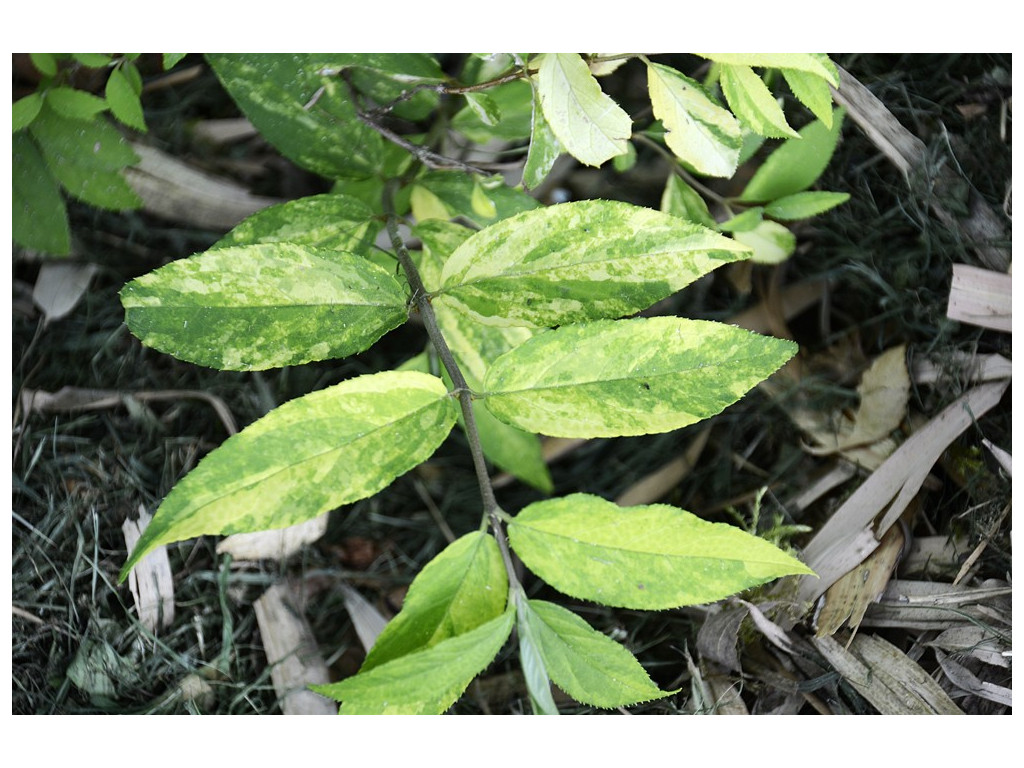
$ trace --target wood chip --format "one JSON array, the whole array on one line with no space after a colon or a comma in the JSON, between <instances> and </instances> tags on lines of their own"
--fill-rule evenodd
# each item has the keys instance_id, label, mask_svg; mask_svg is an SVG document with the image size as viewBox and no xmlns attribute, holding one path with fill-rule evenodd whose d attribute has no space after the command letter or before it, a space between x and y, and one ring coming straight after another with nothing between
<instances>
[{"instance_id":1,"label":"wood chip","mask_svg":"<svg viewBox=\"0 0 1024 768\"><path fill-rule=\"evenodd\" d=\"M870 605L861 624L865 627L910 629L919 631L934 630L940 631L973 623L991 624L1000 621L990 612L994 607L997 613L1009 599L1012 590L1006 585L992 585L971 588L936 582L898 579L891 581L877 603Z\"/></svg>"},{"instance_id":2,"label":"wood chip","mask_svg":"<svg viewBox=\"0 0 1024 768\"><path fill-rule=\"evenodd\" d=\"M318 714L337 715L338 704L308 689L309 685L330 683L328 669L317 648L311 629L298 608L298 604L285 584L275 584L255 601L254 608L264 648L271 671L271 679L283 713L287 715Z\"/></svg>"},{"instance_id":3,"label":"wood chip","mask_svg":"<svg viewBox=\"0 0 1024 768\"><path fill-rule=\"evenodd\" d=\"M245 218L262 209L285 200L252 195L247 189L232 181L216 177L195 168L175 157L148 146L136 143L132 147L140 158L139 164L125 169L125 178L142 199L147 211L172 221L199 228L227 231Z\"/></svg>"},{"instance_id":4,"label":"wood chip","mask_svg":"<svg viewBox=\"0 0 1024 768\"><path fill-rule=\"evenodd\" d=\"M714 714L721 715L750 715L749 711L741 696L743 681L716 668L714 664L706 662L702 659L700 665L702 676L707 689L714 703Z\"/></svg>"},{"instance_id":5,"label":"wood chip","mask_svg":"<svg viewBox=\"0 0 1024 768\"><path fill-rule=\"evenodd\" d=\"M938 649L935 654L943 671L947 677L956 687L965 692L1008 707L1012 707L1012 690L978 678L975 674Z\"/></svg>"},{"instance_id":6,"label":"wood chip","mask_svg":"<svg viewBox=\"0 0 1024 768\"><path fill-rule=\"evenodd\" d=\"M711 428L706 426L692 439L683 454L675 458L654 472L647 475L629 487L614 501L621 506L630 506L650 504L661 499L679 484L694 468L710 436Z\"/></svg>"},{"instance_id":7,"label":"wood chip","mask_svg":"<svg viewBox=\"0 0 1024 768\"><path fill-rule=\"evenodd\" d=\"M999 402L1010 382L1002 381L983 384L967 392L910 437L864 482L821 528L802 553L804 561L818 576L800 577L798 595L800 600L812 603L829 587L858 564L878 546L878 542L891 525L902 515L946 447L978 419ZM871 525L881 514L881 520L874 529Z\"/></svg>"},{"instance_id":8,"label":"wood chip","mask_svg":"<svg viewBox=\"0 0 1024 768\"><path fill-rule=\"evenodd\" d=\"M869 605L877 601L884 591L900 558L906 543L901 526L893 526L884 535L878 547L859 565L836 581L821 597L821 607L815 619L816 635L820 637L833 635L841 627L848 622L850 628L855 635Z\"/></svg>"},{"instance_id":9,"label":"wood chip","mask_svg":"<svg viewBox=\"0 0 1024 768\"><path fill-rule=\"evenodd\" d=\"M129 574L128 584L134 601L140 622L148 629L154 632L172 626L175 616L173 575L170 566L166 546L160 546L153 550L137 564ZM122 529L128 553L133 550L143 531L152 519L143 506L139 505L139 517L137 521L125 520Z\"/></svg>"},{"instance_id":10,"label":"wood chip","mask_svg":"<svg viewBox=\"0 0 1024 768\"><path fill-rule=\"evenodd\" d=\"M1012 332L1012 279L1009 274L992 271L964 264L954 264L951 288L948 300L947 313L948 318L980 327L1006 332Z\"/></svg>"},{"instance_id":11,"label":"wood chip","mask_svg":"<svg viewBox=\"0 0 1024 768\"><path fill-rule=\"evenodd\" d=\"M964 714L936 682L918 665L897 648L879 637L857 635L848 651L832 637L811 638L814 645L831 666L883 715L924 714Z\"/></svg>"},{"instance_id":12,"label":"wood chip","mask_svg":"<svg viewBox=\"0 0 1024 768\"><path fill-rule=\"evenodd\" d=\"M284 560L299 551L305 546L321 538L328 528L328 515L324 514L310 520L282 529L251 532L230 535L218 543L216 550L218 554L230 554L234 560Z\"/></svg>"},{"instance_id":13,"label":"wood chip","mask_svg":"<svg viewBox=\"0 0 1024 768\"><path fill-rule=\"evenodd\" d=\"M931 384L951 376L974 382L990 381L1010 378L1012 374L1012 362L999 354L979 355L954 352L949 355L949 364L944 366L926 359L915 361L912 367L912 377L916 384Z\"/></svg>"},{"instance_id":14,"label":"wood chip","mask_svg":"<svg viewBox=\"0 0 1024 768\"><path fill-rule=\"evenodd\" d=\"M740 672L741 668L737 648L740 627L747 613L741 606L729 604L723 607L719 606L709 607L709 612L699 628L696 641L697 651L700 657L714 662L731 671Z\"/></svg>"},{"instance_id":15,"label":"wood chip","mask_svg":"<svg viewBox=\"0 0 1024 768\"><path fill-rule=\"evenodd\" d=\"M355 630L366 653L372 648L388 621L383 615L356 590L346 584L340 584L343 600L351 619Z\"/></svg>"},{"instance_id":16,"label":"wood chip","mask_svg":"<svg viewBox=\"0 0 1024 768\"><path fill-rule=\"evenodd\" d=\"M999 632L992 628L971 624L965 624L944 630L931 641L923 643L927 646L962 656L968 656L990 665L1006 669L1010 669L1011 635L1009 631Z\"/></svg>"},{"instance_id":17,"label":"wood chip","mask_svg":"<svg viewBox=\"0 0 1024 768\"><path fill-rule=\"evenodd\" d=\"M926 576L939 581L950 581L958 572L969 547L968 541L963 537L944 536L915 536L913 542L901 562L900 569L901 576L908 578L919 576Z\"/></svg>"},{"instance_id":18,"label":"wood chip","mask_svg":"<svg viewBox=\"0 0 1024 768\"><path fill-rule=\"evenodd\" d=\"M25 414L34 413L87 410L100 410L125 405L126 397L141 402L188 399L199 399L209 403L220 419L229 435L237 433L238 429L234 418L230 410L221 398L201 390L182 390L130 391L86 388L67 386L53 393L42 390L24 389L21 394L21 407Z\"/></svg>"}]
</instances>

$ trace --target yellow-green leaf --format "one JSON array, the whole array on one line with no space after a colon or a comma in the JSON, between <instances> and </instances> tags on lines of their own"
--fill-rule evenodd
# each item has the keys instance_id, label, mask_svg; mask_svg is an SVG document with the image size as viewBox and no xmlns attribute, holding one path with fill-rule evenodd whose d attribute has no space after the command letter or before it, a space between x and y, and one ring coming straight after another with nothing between
<instances>
[{"instance_id":1,"label":"yellow-green leaf","mask_svg":"<svg viewBox=\"0 0 1024 768\"><path fill-rule=\"evenodd\" d=\"M508 581L504 565L494 536L476 530L456 540L422 569L410 586L399 614L387 624L367 656L360 671L364 672L394 659L429 648L447 639L467 633L502 614L507 603Z\"/></svg>"},{"instance_id":2,"label":"yellow-green leaf","mask_svg":"<svg viewBox=\"0 0 1024 768\"><path fill-rule=\"evenodd\" d=\"M797 132L790 127L778 102L760 77L748 66L741 65L721 64L720 69L720 83L723 93L736 116L751 129L763 136L778 138L798 136Z\"/></svg>"},{"instance_id":3,"label":"yellow-green leaf","mask_svg":"<svg viewBox=\"0 0 1024 768\"><path fill-rule=\"evenodd\" d=\"M456 408L441 379L422 373L389 371L355 378L283 404L226 441L208 455L172 489L155 514L121 572L122 582L140 559L157 546L202 535L229 534L287 527L379 492L400 475L427 459L446 437L456 420Z\"/></svg>"},{"instance_id":4,"label":"yellow-green leaf","mask_svg":"<svg viewBox=\"0 0 1024 768\"><path fill-rule=\"evenodd\" d=\"M414 714L441 715L451 707L476 676L488 666L508 639L515 619L515 610L510 607L506 612L471 631L445 640L427 649L398 658L334 684L313 686L313 690L342 702L340 713L358 715L410 715Z\"/></svg>"},{"instance_id":5,"label":"yellow-green leaf","mask_svg":"<svg viewBox=\"0 0 1024 768\"><path fill-rule=\"evenodd\" d=\"M255 245L219 248L169 264L130 282L120 291L127 325L146 345L188 361L224 370L258 370L346 356L366 349L388 331L402 324L407 317L406 298L401 285L383 268L358 255L287 243L263 243Z\"/></svg>"},{"instance_id":6,"label":"yellow-green leaf","mask_svg":"<svg viewBox=\"0 0 1024 768\"><path fill-rule=\"evenodd\" d=\"M712 231L657 211L616 201L592 200L545 207L506 219L476 233L457 248L444 267L438 299L486 324L542 327L607 317L619 317L641 311L723 264L747 257L746 248Z\"/></svg>"},{"instance_id":7,"label":"yellow-green leaf","mask_svg":"<svg viewBox=\"0 0 1024 768\"><path fill-rule=\"evenodd\" d=\"M773 221L762 220L754 228L735 231L733 237L739 242L751 248L753 252L751 261L763 264L778 264L786 260L796 251L796 237L790 230L783 225Z\"/></svg>"},{"instance_id":8,"label":"yellow-green leaf","mask_svg":"<svg viewBox=\"0 0 1024 768\"><path fill-rule=\"evenodd\" d=\"M648 66L648 88L655 116L662 121L666 131L665 140L672 152L699 173L719 177L731 177L736 170L742 141L742 134L739 123L731 113L717 104L700 84L668 66L651 62Z\"/></svg>"},{"instance_id":9,"label":"yellow-green leaf","mask_svg":"<svg viewBox=\"0 0 1024 768\"><path fill-rule=\"evenodd\" d=\"M521 327L485 326L450 306L441 296L432 302L438 324L472 391L482 391L482 383L491 364L495 359L532 336L534 331ZM472 406L481 443L486 458L503 470L545 492L551 492L553 484L537 437L496 419L479 400L474 400ZM425 247L419 264L421 276L428 289L438 285L445 260L472 232L466 228L449 222L429 221L416 227L415 232Z\"/></svg>"},{"instance_id":10,"label":"yellow-green leaf","mask_svg":"<svg viewBox=\"0 0 1024 768\"><path fill-rule=\"evenodd\" d=\"M656 610L714 601L785 575L812 573L806 565L764 540L727 524L709 523L682 509L662 504L623 508L600 497L575 493L567 497L536 502L523 509L509 524L510 545L528 567L553 587L570 596L616 607Z\"/></svg>"},{"instance_id":11,"label":"yellow-green leaf","mask_svg":"<svg viewBox=\"0 0 1024 768\"><path fill-rule=\"evenodd\" d=\"M558 605L543 600L528 600L524 596L517 601L520 644L527 643L536 648L547 674L556 685L577 701L594 706L606 708L622 707L667 696L671 694L658 688L638 661L625 647L595 630L576 614Z\"/></svg>"},{"instance_id":12,"label":"yellow-green leaf","mask_svg":"<svg viewBox=\"0 0 1024 768\"><path fill-rule=\"evenodd\" d=\"M695 54L723 64L742 65L754 67L789 69L809 73L839 88L839 77L837 68L826 55L810 53L701 53Z\"/></svg>"},{"instance_id":13,"label":"yellow-green leaf","mask_svg":"<svg viewBox=\"0 0 1024 768\"><path fill-rule=\"evenodd\" d=\"M485 381L485 403L495 416L528 431L559 437L603 437L659 433L678 429L716 414L742 397L749 389L772 374L796 352L797 346L789 341L758 335L730 325L671 317L655 317L571 325L537 335L494 361Z\"/></svg>"},{"instance_id":14,"label":"yellow-green leaf","mask_svg":"<svg viewBox=\"0 0 1024 768\"><path fill-rule=\"evenodd\" d=\"M828 81L814 74L799 70L783 68L781 72L790 89L800 102L812 112L827 128L831 128L833 116L832 95Z\"/></svg>"},{"instance_id":15,"label":"yellow-green leaf","mask_svg":"<svg viewBox=\"0 0 1024 768\"><path fill-rule=\"evenodd\" d=\"M539 57L537 85L545 118L563 148L584 165L599 166L612 157L627 153L627 142L632 132L632 121L628 114L612 99L604 93L585 62L578 53L548 53Z\"/></svg>"}]
</instances>

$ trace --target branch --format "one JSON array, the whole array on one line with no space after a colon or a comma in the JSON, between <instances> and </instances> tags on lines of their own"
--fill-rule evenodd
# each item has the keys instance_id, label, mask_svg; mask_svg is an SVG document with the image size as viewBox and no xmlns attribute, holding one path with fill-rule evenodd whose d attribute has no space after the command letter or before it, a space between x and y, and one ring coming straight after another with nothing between
<instances>
[{"instance_id":1,"label":"branch","mask_svg":"<svg viewBox=\"0 0 1024 768\"><path fill-rule=\"evenodd\" d=\"M383 196L383 206L386 218L386 228L397 258L405 273L412 291L412 301L419 312L429 337L453 383L453 393L457 396L462 412L465 431L472 456L484 509L484 516L488 519L500 549L511 585L518 584L514 566L502 523L503 512L497 502L490 479L472 407L472 392L440 330L430 300L429 294L413 261L398 231L398 217L395 211L393 201L398 181L392 178L386 185Z\"/></svg>"}]
</instances>

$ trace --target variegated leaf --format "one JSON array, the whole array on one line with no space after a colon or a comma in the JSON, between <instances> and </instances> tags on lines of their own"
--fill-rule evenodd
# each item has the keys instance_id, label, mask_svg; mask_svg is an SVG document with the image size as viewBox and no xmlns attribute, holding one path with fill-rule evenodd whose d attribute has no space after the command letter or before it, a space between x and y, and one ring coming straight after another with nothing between
<instances>
[{"instance_id":1,"label":"variegated leaf","mask_svg":"<svg viewBox=\"0 0 1024 768\"><path fill-rule=\"evenodd\" d=\"M510 545L529 568L556 589L573 597L616 607L657 610L714 601L785 575L813 573L808 567L772 544L731 525L707 522L682 509L662 504L624 508L594 495L574 494L566 497L535 502L522 510L509 524Z\"/></svg>"},{"instance_id":2,"label":"variegated leaf","mask_svg":"<svg viewBox=\"0 0 1024 768\"><path fill-rule=\"evenodd\" d=\"M538 58L537 86L545 119L563 148L584 165L599 166L612 157L626 153L628 140L632 132L632 119L615 101L605 94L580 55L573 53L547 53Z\"/></svg>"},{"instance_id":3,"label":"variegated leaf","mask_svg":"<svg viewBox=\"0 0 1024 768\"><path fill-rule=\"evenodd\" d=\"M654 113L662 122L666 130L665 141L676 156L693 168L696 172L710 176L729 177L736 171L742 142L742 134L738 121L730 112L717 104L700 84L668 66L651 62L648 66L648 88Z\"/></svg>"},{"instance_id":4,"label":"variegated leaf","mask_svg":"<svg viewBox=\"0 0 1024 768\"><path fill-rule=\"evenodd\" d=\"M658 211L614 201L592 200L551 206L514 216L476 233L459 246L446 263L436 301L450 305L486 324L543 327L602 318L619 317L641 311L723 264L745 258L748 250L734 241L709 230Z\"/></svg>"},{"instance_id":5,"label":"variegated leaf","mask_svg":"<svg viewBox=\"0 0 1024 768\"><path fill-rule=\"evenodd\" d=\"M172 263L130 282L120 291L127 325L144 344L187 361L225 370L258 370L346 356L366 349L388 331L402 324L407 319L406 296L400 284L383 268L358 255L286 243L271 243L217 249Z\"/></svg>"},{"instance_id":6,"label":"variegated leaf","mask_svg":"<svg viewBox=\"0 0 1024 768\"><path fill-rule=\"evenodd\" d=\"M250 216L236 226L217 243L215 247L235 246L282 242L359 253L370 247L375 234L374 211L362 201L349 196L334 194L321 194L302 198L266 208Z\"/></svg>"},{"instance_id":7,"label":"variegated leaf","mask_svg":"<svg viewBox=\"0 0 1024 768\"><path fill-rule=\"evenodd\" d=\"M536 336L499 358L491 367L485 383L485 404L497 417L528 431L559 437L605 437L659 433L678 429L716 414L742 397L749 389L772 374L797 351L794 342L758 335L726 324L669 317L655 317L565 326Z\"/></svg>"},{"instance_id":8,"label":"variegated leaf","mask_svg":"<svg viewBox=\"0 0 1024 768\"><path fill-rule=\"evenodd\" d=\"M446 437L456 420L456 408L441 379L423 373L389 371L355 378L283 404L226 441L175 486L162 503L121 572L122 582L140 559L157 546L202 535L238 533L285 527L308 520L339 506L371 496L429 457Z\"/></svg>"},{"instance_id":9,"label":"variegated leaf","mask_svg":"<svg viewBox=\"0 0 1024 768\"><path fill-rule=\"evenodd\" d=\"M839 88L839 73L833 62L825 54L805 53L701 53L695 54L723 64L742 65L751 67L780 68L806 72L826 81L835 87Z\"/></svg>"},{"instance_id":10,"label":"variegated leaf","mask_svg":"<svg viewBox=\"0 0 1024 768\"><path fill-rule=\"evenodd\" d=\"M781 107L764 82L749 66L728 64L720 64L720 84L725 97L736 116L751 129L763 136L778 138L799 136L789 125Z\"/></svg>"},{"instance_id":11,"label":"variegated leaf","mask_svg":"<svg viewBox=\"0 0 1024 768\"><path fill-rule=\"evenodd\" d=\"M264 138L299 166L328 178L366 178L371 176L381 164L383 140L378 133L358 119L345 83L338 76L338 70L359 64L358 54L319 55L315 54L271 54L234 53L207 55L207 60L225 88Z\"/></svg>"}]
</instances>

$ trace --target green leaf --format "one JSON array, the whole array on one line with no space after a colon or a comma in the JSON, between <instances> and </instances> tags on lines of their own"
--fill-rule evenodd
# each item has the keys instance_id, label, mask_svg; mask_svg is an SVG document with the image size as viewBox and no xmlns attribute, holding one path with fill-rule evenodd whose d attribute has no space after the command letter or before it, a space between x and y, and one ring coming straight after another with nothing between
<instances>
[{"instance_id":1,"label":"green leaf","mask_svg":"<svg viewBox=\"0 0 1024 768\"><path fill-rule=\"evenodd\" d=\"M186 53L164 53L162 56L162 66L164 71L169 71L189 54Z\"/></svg>"},{"instance_id":2,"label":"green leaf","mask_svg":"<svg viewBox=\"0 0 1024 768\"><path fill-rule=\"evenodd\" d=\"M340 713L357 715L386 714L442 714L452 706L476 676L488 666L508 639L515 619L514 609L510 608L504 614L469 632L443 641L425 650L402 657L334 684L313 686L312 690L342 702Z\"/></svg>"},{"instance_id":3,"label":"green leaf","mask_svg":"<svg viewBox=\"0 0 1024 768\"><path fill-rule=\"evenodd\" d=\"M461 216L483 227L521 212L538 208L540 203L522 191L508 186L498 179L498 183L460 172L446 171L431 171L418 178L413 189L413 195L420 194L419 200L420 210L426 217L444 219ZM424 191L434 197L423 195Z\"/></svg>"},{"instance_id":4,"label":"green leaf","mask_svg":"<svg viewBox=\"0 0 1024 768\"><path fill-rule=\"evenodd\" d=\"M459 538L425 566L412 582L399 613L386 625L359 671L363 673L390 661L431 647L445 640L462 635L503 614L507 603L508 579L498 546L493 536L478 530Z\"/></svg>"},{"instance_id":5,"label":"green leaf","mask_svg":"<svg viewBox=\"0 0 1024 768\"><path fill-rule=\"evenodd\" d=\"M716 228L716 223L710 212L704 199L690 186L675 174L669 174L662 196L660 209L663 212L711 229Z\"/></svg>"},{"instance_id":6,"label":"green leaf","mask_svg":"<svg viewBox=\"0 0 1024 768\"><path fill-rule=\"evenodd\" d=\"M77 121L90 121L109 107L105 100L90 93L65 86L59 86L46 90L45 99L48 105L56 112L62 116Z\"/></svg>"},{"instance_id":7,"label":"green leaf","mask_svg":"<svg viewBox=\"0 0 1024 768\"><path fill-rule=\"evenodd\" d=\"M833 116L832 95L828 82L820 77L803 71L783 68L781 72L790 89L800 102L812 112L827 128L831 128Z\"/></svg>"},{"instance_id":8,"label":"green leaf","mask_svg":"<svg viewBox=\"0 0 1024 768\"><path fill-rule=\"evenodd\" d=\"M753 252L750 261L763 264L778 264L786 260L796 251L796 237L788 228L776 222L763 220L754 227L734 232L733 237L739 242L751 248Z\"/></svg>"},{"instance_id":9,"label":"green leaf","mask_svg":"<svg viewBox=\"0 0 1024 768\"><path fill-rule=\"evenodd\" d=\"M809 73L830 83L838 89L839 85L838 70L826 55L809 53L701 53L695 54L722 64L756 67L788 69Z\"/></svg>"},{"instance_id":10,"label":"green leaf","mask_svg":"<svg viewBox=\"0 0 1024 768\"><path fill-rule=\"evenodd\" d=\"M499 125L502 119L502 110L496 101L488 94L484 92L469 92L465 94L467 105L485 126L492 127Z\"/></svg>"},{"instance_id":11,"label":"green leaf","mask_svg":"<svg viewBox=\"0 0 1024 768\"><path fill-rule=\"evenodd\" d=\"M40 112L43 102L43 97L41 93L34 92L14 102L12 106L12 133L23 129L29 126Z\"/></svg>"},{"instance_id":12,"label":"green leaf","mask_svg":"<svg viewBox=\"0 0 1024 768\"><path fill-rule=\"evenodd\" d=\"M773 152L757 170L740 196L740 200L746 202L767 202L804 191L816 182L829 163L841 133L843 110L836 109L832 127L827 129L821 121L816 120L800 130L800 139L787 140Z\"/></svg>"},{"instance_id":13,"label":"green leaf","mask_svg":"<svg viewBox=\"0 0 1024 768\"><path fill-rule=\"evenodd\" d=\"M33 64L39 73L47 77L54 77L57 73L57 61L53 54L45 53L30 53L29 56Z\"/></svg>"},{"instance_id":14,"label":"green leaf","mask_svg":"<svg viewBox=\"0 0 1024 768\"><path fill-rule=\"evenodd\" d=\"M137 67L133 61L125 61L119 68L136 96L141 96L143 85L142 77Z\"/></svg>"},{"instance_id":15,"label":"green leaf","mask_svg":"<svg viewBox=\"0 0 1024 768\"><path fill-rule=\"evenodd\" d=\"M627 150L626 154L616 156L613 160L613 167L617 173L626 173L635 166L637 159L636 149L631 140L627 145Z\"/></svg>"},{"instance_id":16,"label":"green leaf","mask_svg":"<svg viewBox=\"0 0 1024 768\"><path fill-rule=\"evenodd\" d=\"M742 397L749 389L772 374L797 351L793 342L758 335L730 325L671 317L655 317L564 326L536 336L494 361L485 383L486 405L498 418L528 431L559 437L606 437L660 433L678 429L716 414Z\"/></svg>"},{"instance_id":17,"label":"green leaf","mask_svg":"<svg viewBox=\"0 0 1024 768\"><path fill-rule=\"evenodd\" d=\"M523 172L523 184L528 189L535 189L540 186L551 170L555 162L564 150L544 116L539 95L533 96L533 103L529 149Z\"/></svg>"},{"instance_id":18,"label":"green leaf","mask_svg":"<svg viewBox=\"0 0 1024 768\"><path fill-rule=\"evenodd\" d=\"M361 66L349 68L344 75L368 104L387 105L387 112L395 118L412 122L427 121L438 104L440 97L436 90L430 89L412 91L410 96L410 85L419 82L440 82L443 78L435 65L430 76L422 77L404 74L401 61L387 62L385 58L401 59L407 56L413 56L419 59L433 61L433 57L425 54L375 54L373 63L379 66L394 67L397 72L385 71Z\"/></svg>"},{"instance_id":19,"label":"green leaf","mask_svg":"<svg viewBox=\"0 0 1024 768\"><path fill-rule=\"evenodd\" d=\"M625 153L632 130L632 119L615 101L605 94L580 55L572 53L548 53L539 57L537 84L544 116L561 145L581 163L591 166L599 166L612 157Z\"/></svg>"},{"instance_id":20,"label":"green leaf","mask_svg":"<svg viewBox=\"0 0 1024 768\"><path fill-rule=\"evenodd\" d=\"M733 175L737 166L742 137L739 123L731 113L717 104L700 84L677 71L662 64L650 63L648 67L648 88L655 116L663 122L666 132L665 141L674 154L700 174L727 178Z\"/></svg>"},{"instance_id":21,"label":"green leaf","mask_svg":"<svg viewBox=\"0 0 1024 768\"><path fill-rule=\"evenodd\" d=\"M120 68L115 68L111 73L106 85L105 94L113 116L122 123L141 132L146 132L145 120L139 96L128 77Z\"/></svg>"},{"instance_id":22,"label":"green leaf","mask_svg":"<svg viewBox=\"0 0 1024 768\"><path fill-rule=\"evenodd\" d=\"M130 282L120 291L128 327L144 344L187 361L225 370L257 370L348 356L368 348L385 333L402 324L407 319L406 298L400 284L381 267L358 255L287 243L272 243L215 249L187 259L178 260Z\"/></svg>"},{"instance_id":23,"label":"green leaf","mask_svg":"<svg viewBox=\"0 0 1024 768\"><path fill-rule=\"evenodd\" d=\"M417 222L446 221L454 217L453 213L437 195L421 185L414 185L411 190L410 203L412 213Z\"/></svg>"},{"instance_id":24,"label":"green leaf","mask_svg":"<svg viewBox=\"0 0 1024 768\"><path fill-rule=\"evenodd\" d=\"M749 231L755 229L763 220L763 208L758 206L750 208L720 223L717 227L724 232L736 232Z\"/></svg>"},{"instance_id":25,"label":"green leaf","mask_svg":"<svg viewBox=\"0 0 1024 768\"><path fill-rule=\"evenodd\" d=\"M102 68L107 66L112 62L112 58L108 54L94 53L76 53L70 54L73 58L84 66L90 68Z\"/></svg>"},{"instance_id":26,"label":"green leaf","mask_svg":"<svg viewBox=\"0 0 1024 768\"><path fill-rule=\"evenodd\" d=\"M138 157L117 130L102 118L89 122L65 118L52 109L47 101L28 130L37 142L52 173L69 193L86 203L110 210L122 210L142 207L142 202L120 173L123 168L138 162Z\"/></svg>"},{"instance_id":27,"label":"green leaf","mask_svg":"<svg viewBox=\"0 0 1024 768\"><path fill-rule=\"evenodd\" d=\"M790 127L778 102L761 78L757 76L749 66L722 64L720 68L720 83L724 94L731 108L738 118L751 129L764 136L778 138L798 136L797 132Z\"/></svg>"},{"instance_id":28,"label":"green leaf","mask_svg":"<svg viewBox=\"0 0 1024 768\"><path fill-rule=\"evenodd\" d=\"M455 423L457 409L440 379L422 373L390 371L361 376L283 404L226 441L208 455L172 489L155 514L120 573L121 582L142 557L157 546L203 535L239 533L291 526L348 503L371 496L432 455Z\"/></svg>"},{"instance_id":29,"label":"green leaf","mask_svg":"<svg viewBox=\"0 0 1024 768\"><path fill-rule=\"evenodd\" d=\"M36 144L28 134L13 134L12 141L12 237L18 243L26 247L61 256L69 255L71 246L70 233L66 210L58 183L47 166Z\"/></svg>"},{"instance_id":30,"label":"green leaf","mask_svg":"<svg viewBox=\"0 0 1024 768\"><path fill-rule=\"evenodd\" d=\"M482 144L497 139L505 141L520 141L529 137L531 133L531 115L532 89L530 83L524 80L517 80L488 89L485 100L477 100L476 105L470 97L484 94L466 94L467 105L452 118L451 126L477 144ZM494 120L496 114L501 117L497 122L487 122Z\"/></svg>"},{"instance_id":31,"label":"green leaf","mask_svg":"<svg viewBox=\"0 0 1024 768\"><path fill-rule=\"evenodd\" d=\"M481 401L473 401L472 406L478 432L485 457L499 468L544 493L551 493L554 489L554 484L543 456L541 441L537 435L521 430L495 418Z\"/></svg>"},{"instance_id":32,"label":"green leaf","mask_svg":"<svg viewBox=\"0 0 1024 768\"><path fill-rule=\"evenodd\" d=\"M519 633L521 645L525 642L536 648L547 674L555 684L573 698L585 704L605 708L622 707L663 697L675 692L661 691L651 680L637 659L623 646L595 630L576 614L556 604L539 600L528 600L524 598L517 600Z\"/></svg>"},{"instance_id":33,"label":"green leaf","mask_svg":"<svg viewBox=\"0 0 1024 768\"><path fill-rule=\"evenodd\" d=\"M334 193L356 198L363 202L377 213L382 214L382 197L386 179L395 178L404 174L414 162L413 156L403 148L389 142L384 146L382 161L374 176L362 179L336 179L330 190ZM403 215L408 212L410 187L404 186L396 193L394 201L397 215Z\"/></svg>"},{"instance_id":34,"label":"green leaf","mask_svg":"<svg viewBox=\"0 0 1024 768\"><path fill-rule=\"evenodd\" d=\"M445 265L438 298L481 322L499 325L548 326L605 317L617 317L643 310L724 263L744 258L747 251L730 239L667 214L615 201L591 200L545 207L507 219L478 232L459 247Z\"/></svg>"},{"instance_id":35,"label":"green leaf","mask_svg":"<svg viewBox=\"0 0 1024 768\"><path fill-rule=\"evenodd\" d=\"M615 607L654 610L711 602L785 575L813 573L803 563L764 540L727 524L709 523L684 510L662 504L624 508L594 495L574 494L567 497L536 502L524 508L508 525L510 544L526 566L552 586L569 596Z\"/></svg>"},{"instance_id":36,"label":"green leaf","mask_svg":"<svg viewBox=\"0 0 1024 768\"><path fill-rule=\"evenodd\" d=\"M224 87L261 134L283 154L301 167L329 178L364 178L374 175L381 162L383 140L378 133L358 119L344 82L335 74L320 74L325 70L331 72L350 66L359 56L355 54L208 54L207 59Z\"/></svg>"},{"instance_id":37,"label":"green leaf","mask_svg":"<svg viewBox=\"0 0 1024 768\"><path fill-rule=\"evenodd\" d=\"M232 229L214 247L250 245L261 243L288 243L362 254L370 249L375 234L373 210L360 200L348 196L335 194L322 194L302 198L266 208L247 218Z\"/></svg>"},{"instance_id":38,"label":"green leaf","mask_svg":"<svg viewBox=\"0 0 1024 768\"><path fill-rule=\"evenodd\" d=\"M765 207L765 214L773 218L787 221L805 219L825 212L847 201L851 195L844 193L823 191L801 192L775 200Z\"/></svg>"}]
</instances>

